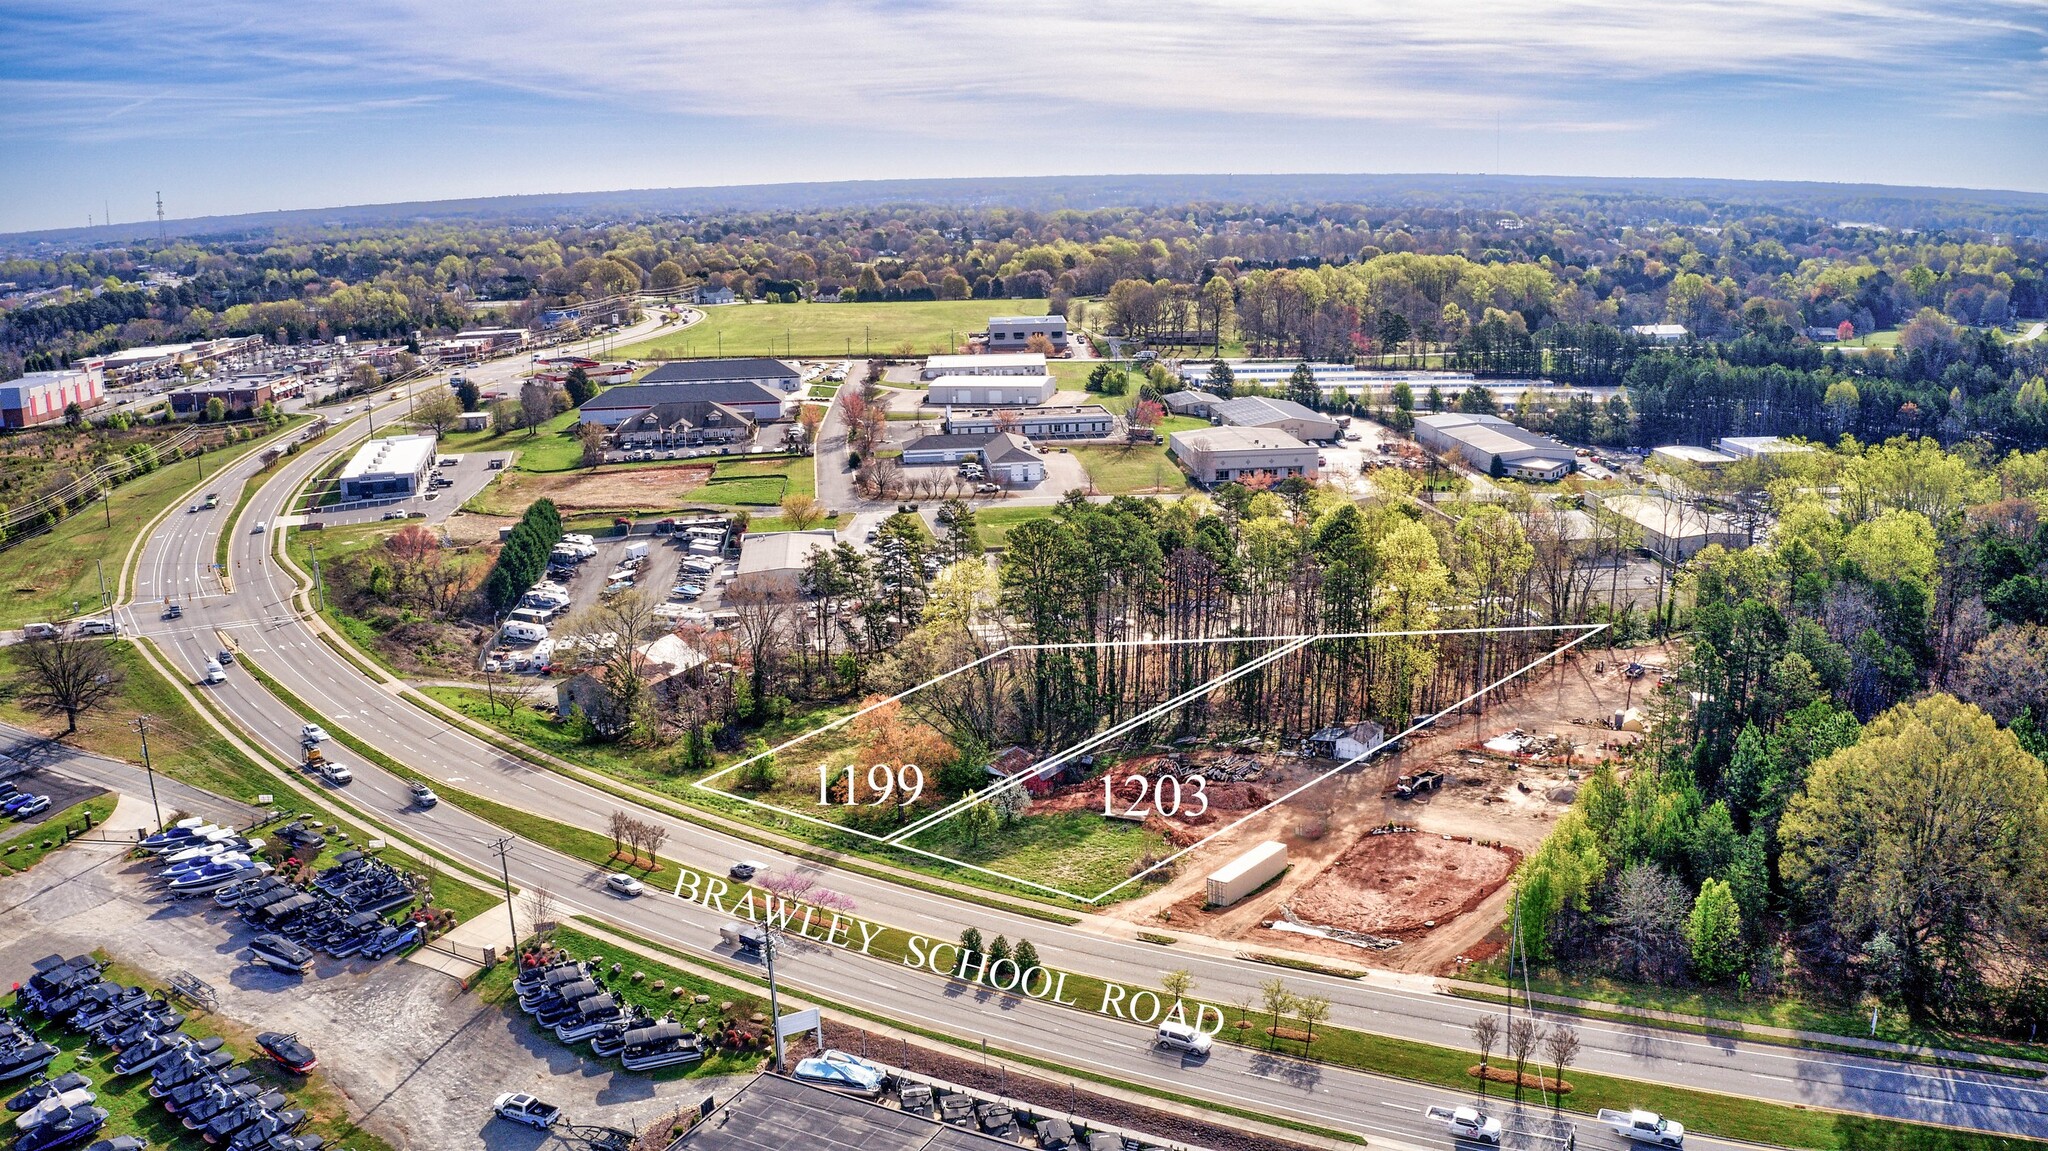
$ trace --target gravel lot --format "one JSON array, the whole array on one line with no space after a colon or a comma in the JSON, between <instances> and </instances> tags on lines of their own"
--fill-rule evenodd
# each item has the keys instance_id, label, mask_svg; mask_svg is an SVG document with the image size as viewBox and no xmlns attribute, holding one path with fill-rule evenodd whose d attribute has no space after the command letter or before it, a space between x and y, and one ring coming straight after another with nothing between
<instances>
[{"instance_id":1,"label":"gravel lot","mask_svg":"<svg viewBox=\"0 0 2048 1151\"><path fill-rule=\"evenodd\" d=\"M408 963L322 960L315 975L300 980L244 963L240 947L251 933L205 900L164 903L144 881L146 869L125 859L125 845L81 840L29 872L0 881L0 982L24 979L34 960L51 953L76 954L99 948L160 978L187 970L217 988L223 1014L250 1026L296 1031L318 1052L324 1073L346 1094L365 1126L402 1148L536 1148L546 1142L539 1132L490 1119L489 1101L500 1090L529 1090L562 1107L572 1121L633 1129L710 1094L726 1098L744 1080L699 1078L660 1082L616 1070L540 1037L520 1012L481 1005L448 976Z\"/></svg>"}]
</instances>

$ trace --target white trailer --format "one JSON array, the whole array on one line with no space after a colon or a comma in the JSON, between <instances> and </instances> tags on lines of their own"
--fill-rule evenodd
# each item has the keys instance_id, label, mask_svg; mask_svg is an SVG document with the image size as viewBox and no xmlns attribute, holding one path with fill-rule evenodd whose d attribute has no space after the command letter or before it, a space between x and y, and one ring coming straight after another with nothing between
<instances>
[{"instance_id":1,"label":"white trailer","mask_svg":"<svg viewBox=\"0 0 2048 1151\"><path fill-rule=\"evenodd\" d=\"M623 559L628 562L645 560L650 555L650 545L647 540L631 541L626 546Z\"/></svg>"},{"instance_id":2,"label":"white trailer","mask_svg":"<svg viewBox=\"0 0 2048 1151\"><path fill-rule=\"evenodd\" d=\"M1288 865L1287 845L1278 841L1266 841L1245 852L1206 878L1207 904L1211 907L1229 906L1249 895L1280 875Z\"/></svg>"}]
</instances>

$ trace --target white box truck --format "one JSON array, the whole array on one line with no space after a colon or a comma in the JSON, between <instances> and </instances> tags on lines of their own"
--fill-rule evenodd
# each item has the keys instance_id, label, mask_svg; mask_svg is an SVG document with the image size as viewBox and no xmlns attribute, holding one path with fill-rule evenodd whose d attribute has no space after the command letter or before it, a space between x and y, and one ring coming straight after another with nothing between
<instances>
[{"instance_id":1,"label":"white box truck","mask_svg":"<svg viewBox=\"0 0 2048 1151\"><path fill-rule=\"evenodd\" d=\"M650 542L643 540L629 542L625 547L623 559L627 562L643 561L650 555Z\"/></svg>"},{"instance_id":2,"label":"white box truck","mask_svg":"<svg viewBox=\"0 0 2048 1151\"><path fill-rule=\"evenodd\" d=\"M1278 841L1266 841L1250 849L1207 877L1207 905L1211 907L1229 906L1249 895L1280 875L1288 866L1287 845Z\"/></svg>"}]
</instances>

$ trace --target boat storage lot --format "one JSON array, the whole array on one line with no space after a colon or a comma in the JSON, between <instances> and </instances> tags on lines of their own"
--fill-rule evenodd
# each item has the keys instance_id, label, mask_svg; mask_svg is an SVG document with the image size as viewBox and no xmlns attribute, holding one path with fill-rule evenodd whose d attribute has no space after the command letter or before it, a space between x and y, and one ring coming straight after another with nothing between
<instances>
[{"instance_id":1,"label":"boat storage lot","mask_svg":"<svg viewBox=\"0 0 2048 1151\"><path fill-rule=\"evenodd\" d=\"M126 861L124 845L81 840L26 872L0 880L0 916L9 926L0 936L0 986L26 978L35 960L52 953L83 954L98 948L161 981L181 968L214 985L224 1015L251 1029L295 1031L319 1054L321 1071L347 1095L361 1122L397 1147L530 1149L542 1142L537 1131L490 1118L490 1100L501 1091L530 1091L562 1107L570 1121L633 1129L713 1093L722 1099L741 1082L696 1077L661 1083L586 1060L533 1029L521 1013L482 1004L462 991L458 980L416 964L320 958L315 974L301 980L246 963L243 946L254 933L204 898L174 904L158 899L142 865ZM223 933L223 920L240 930Z\"/></svg>"}]
</instances>

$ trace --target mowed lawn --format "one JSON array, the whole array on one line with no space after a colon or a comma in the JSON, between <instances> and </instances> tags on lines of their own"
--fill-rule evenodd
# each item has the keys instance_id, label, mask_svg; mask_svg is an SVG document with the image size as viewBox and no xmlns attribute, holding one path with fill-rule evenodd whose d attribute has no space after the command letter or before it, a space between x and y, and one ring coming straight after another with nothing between
<instances>
[{"instance_id":1,"label":"mowed lawn","mask_svg":"<svg viewBox=\"0 0 2048 1151\"><path fill-rule=\"evenodd\" d=\"M971 847L963 840L957 820L947 820L913 837L912 842L918 847L1009 876L1042 884L1087 899L1129 878L1137 860L1148 855L1161 859L1172 852L1164 837L1131 823L1107 819L1098 812L1066 811L1041 816L1029 814ZM1137 894L1140 889L1136 884L1119 895Z\"/></svg>"},{"instance_id":2,"label":"mowed lawn","mask_svg":"<svg viewBox=\"0 0 2048 1151\"><path fill-rule=\"evenodd\" d=\"M983 547L994 548L1006 546L1008 535L1022 524L1052 517L1054 508L1042 506L1010 507L975 508L974 514L977 533Z\"/></svg>"},{"instance_id":3,"label":"mowed lawn","mask_svg":"<svg viewBox=\"0 0 2048 1151\"><path fill-rule=\"evenodd\" d=\"M1097 492L1107 495L1184 493L1190 489L1186 476L1168 456L1164 444L1141 444L1137 445L1082 445L1071 448L1072 453L1080 460Z\"/></svg>"},{"instance_id":4,"label":"mowed lawn","mask_svg":"<svg viewBox=\"0 0 2048 1151\"><path fill-rule=\"evenodd\" d=\"M74 602L82 613L95 610L101 599L96 560L103 562L108 592L117 593L118 575L130 547L147 523L202 480L213 477L244 454L278 441L274 434L209 453L195 460L182 460L112 489L108 508L93 506L63 521L53 530L0 552L0 627L13 628L27 622L61 619L72 615ZM232 489L223 489L224 499L236 498Z\"/></svg>"},{"instance_id":5,"label":"mowed lawn","mask_svg":"<svg viewBox=\"0 0 2048 1151\"><path fill-rule=\"evenodd\" d=\"M920 356L964 348L969 334L984 331L990 316L1046 314L1047 302L1041 299L843 303L757 304L705 307L705 319L688 328L613 350L613 359L761 356L833 357L903 352Z\"/></svg>"},{"instance_id":6,"label":"mowed lawn","mask_svg":"<svg viewBox=\"0 0 2048 1151\"><path fill-rule=\"evenodd\" d=\"M581 466L582 447L574 434L580 414L572 409L529 431L517 428L503 429L493 428L472 432L448 432L441 437L439 451L443 454L515 451L517 456L512 466L522 471L544 473L568 471Z\"/></svg>"}]
</instances>

